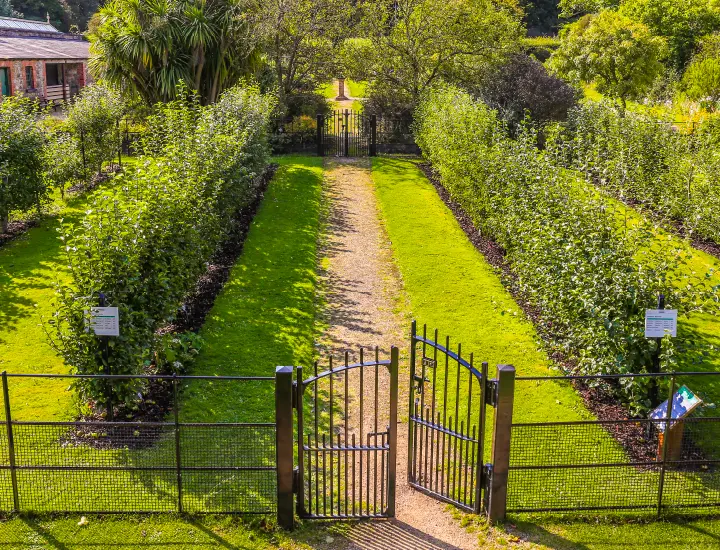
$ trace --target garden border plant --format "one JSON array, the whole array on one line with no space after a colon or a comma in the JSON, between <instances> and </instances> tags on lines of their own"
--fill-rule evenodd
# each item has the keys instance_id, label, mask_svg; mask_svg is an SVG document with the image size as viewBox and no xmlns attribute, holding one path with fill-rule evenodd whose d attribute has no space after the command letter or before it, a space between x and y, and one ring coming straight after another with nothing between
<instances>
[{"instance_id":1,"label":"garden border plant","mask_svg":"<svg viewBox=\"0 0 720 550\"><path fill-rule=\"evenodd\" d=\"M144 153L135 172L120 176L113 188L95 195L80 226L63 228L62 234L71 274L72 284L57 287L57 311L50 323L53 344L75 373L137 374L143 372L182 372L189 357L185 351L193 348L175 337L163 337L158 331L176 319L182 305L231 229L234 215L254 201L259 191L259 179L269 159L267 128L274 102L254 85L227 90L215 105L204 107L184 89L179 91L180 100L157 106L144 141ZM99 381L89 380L80 382L77 390L96 412L108 409L107 398L133 412L147 387L130 383L116 386L111 397ZM90 309L98 304L101 291L109 304L120 308L122 335L109 340L109 350L104 354L98 339L87 330Z\"/></svg>"}]
</instances>

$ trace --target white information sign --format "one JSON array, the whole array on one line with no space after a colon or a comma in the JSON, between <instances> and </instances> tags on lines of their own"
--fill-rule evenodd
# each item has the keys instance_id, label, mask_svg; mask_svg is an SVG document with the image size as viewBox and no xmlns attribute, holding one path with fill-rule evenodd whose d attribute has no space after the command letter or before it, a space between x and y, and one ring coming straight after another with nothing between
<instances>
[{"instance_id":1,"label":"white information sign","mask_svg":"<svg viewBox=\"0 0 720 550\"><path fill-rule=\"evenodd\" d=\"M91 316L90 325L94 333L99 336L120 336L119 319L119 311L117 307L93 307L91 310Z\"/></svg>"},{"instance_id":2,"label":"white information sign","mask_svg":"<svg viewBox=\"0 0 720 550\"><path fill-rule=\"evenodd\" d=\"M677 310L665 309L660 310L646 310L645 321L645 337L650 338L661 338L668 334L672 337L677 337Z\"/></svg>"}]
</instances>

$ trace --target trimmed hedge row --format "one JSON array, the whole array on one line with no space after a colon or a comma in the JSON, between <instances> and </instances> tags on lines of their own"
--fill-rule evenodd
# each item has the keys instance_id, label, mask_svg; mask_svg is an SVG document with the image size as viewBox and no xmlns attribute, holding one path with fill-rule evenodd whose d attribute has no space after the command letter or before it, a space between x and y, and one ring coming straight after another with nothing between
<instances>
[{"instance_id":1,"label":"trimmed hedge row","mask_svg":"<svg viewBox=\"0 0 720 550\"><path fill-rule=\"evenodd\" d=\"M149 121L149 130L144 142L145 151L135 172L117 177L112 188L95 195L80 226L64 226L61 237L65 241L72 282L57 288L58 308L54 318L52 336L56 347L76 373L138 374L161 362L167 363L166 370L175 371L183 368L180 354L188 348L177 338L158 337L157 330L175 319L182 304L231 228L233 216L257 197L258 178L269 161L267 127L273 101L253 87L229 89L216 104L204 108L184 91L178 101L158 106ZM120 308L121 336L110 338L108 358L104 358L98 338L87 331L90 307L99 305L99 293L105 293L107 304ZM143 388L129 384L115 389L114 402L133 406ZM87 380L80 388L83 397L103 402L105 389Z\"/></svg>"},{"instance_id":2,"label":"trimmed hedge row","mask_svg":"<svg viewBox=\"0 0 720 550\"><path fill-rule=\"evenodd\" d=\"M644 337L644 311L655 306L658 293L664 292L668 306L679 309L681 315L703 307L706 299L715 299L715 293L699 276L686 273L680 268L690 251L682 249L661 250L651 245L656 234L648 223L624 225L609 201L590 190L570 172L555 167L551 158L536 149L537 136L529 126L521 129L517 139L509 139L495 112L459 89L445 88L427 96L416 113L416 132L419 145L455 201L459 202L472 218L477 228L503 247L521 293L542 313L539 328L554 350L560 351L573 363L578 374L650 372L657 343ZM694 359L695 342L687 335L663 346L663 368L672 369L676 361L685 362ZM651 407L647 379L628 382L622 396L638 411Z\"/></svg>"},{"instance_id":3,"label":"trimmed hedge row","mask_svg":"<svg viewBox=\"0 0 720 550\"><path fill-rule=\"evenodd\" d=\"M693 135L682 132L665 121L629 112L622 114L610 103L587 103L571 110L567 122L548 128L547 150L561 165L580 171L591 181L622 200L640 204L657 215L681 223L686 232L720 243L720 187L716 184L720 177L720 149L707 141L712 137L701 131Z\"/></svg>"}]
</instances>

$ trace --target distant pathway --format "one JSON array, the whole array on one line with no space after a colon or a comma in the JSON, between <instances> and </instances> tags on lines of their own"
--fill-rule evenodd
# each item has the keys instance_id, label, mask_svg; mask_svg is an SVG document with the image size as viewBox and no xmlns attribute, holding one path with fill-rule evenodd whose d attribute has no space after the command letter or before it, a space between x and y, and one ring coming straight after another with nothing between
<instances>
[{"instance_id":1,"label":"distant pathway","mask_svg":"<svg viewBox=\"0 0 720 550\"><path fill-rule=\"evenodd\" d=\"M407 372L407 354L409 322L400 276L393 263L391 245L381 223L368 159L327 159L326 164L326 191L330 208L321 275L324 281L326 299L325 318L327 329L319 344L323 356L331 354L337 359L347 350L355 361L359 347L379 346L386 357L392 344L401 348L401 359L397 482L396 519L389 521L362 522L351 527L346 541L333 540L327 548L364 549L368 550L477 549L477 535L470 534L456 522L446 510L446 505L412 490L407 484ZM387 377L381 377L379 393L382 399L387 397ZM365 398L368 403L375 397L370 388L366 388Z\"/></svg>"}]
</instances>

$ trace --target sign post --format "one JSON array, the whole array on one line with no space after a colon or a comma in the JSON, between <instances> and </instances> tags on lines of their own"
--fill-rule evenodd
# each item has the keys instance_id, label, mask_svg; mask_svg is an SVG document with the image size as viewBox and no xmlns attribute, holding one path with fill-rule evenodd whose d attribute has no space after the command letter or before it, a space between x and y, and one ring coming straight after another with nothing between
<instances>
[{"instance_id":1,"label":"sign post","mask_svg":"<svg viewBox=\"0 0 720 550\"><path fill-rule=\"evenodd\" d=\"M655 338L657 344L653 360L652 373L660 373L660 361L662 338L668 334L672 337L676 337L677 333L677 310L669 310L665 309L665 298L664 294L660 294L658 298L657 309L652 310L650 309L646 310L645 319L645 338ZM650 387L650 396L651 403L657 403L658 399L658 382L655 378Z\"/></svg>"},{"instance_id":2,"label":"sign post","mask_svg":"<svg viewBox=\"0 0 720 550\"><path fill-rule=\"evenodd\" d=\"M91 308L90 317L90 327L93 331L100 339L103 366L105 375L112 375L109 360L109 337L116 337L120 335L119 324L119 309L116 307L106 307L106 295L102 291L99 295L99 307L95 307ZM107 420L112 421L113 417L112 388L111 382L108 382L106 393L106 398Z\"/></svg>"}]
</instances>

